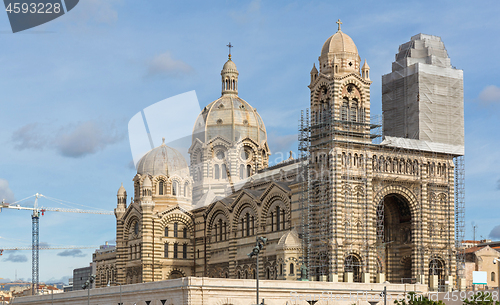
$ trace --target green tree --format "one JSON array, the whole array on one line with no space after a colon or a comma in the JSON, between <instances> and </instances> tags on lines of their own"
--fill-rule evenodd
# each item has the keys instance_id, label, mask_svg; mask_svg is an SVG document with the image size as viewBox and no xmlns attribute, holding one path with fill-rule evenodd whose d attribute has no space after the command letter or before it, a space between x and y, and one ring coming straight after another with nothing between
<instances>
[{"instance_id":1,"label":"green tree","mask_svg":"<svg viewBox=\"0 0 500 305\"><path fill-rule=\"evenodd\" d=\"M472 305L499 305L500 303L499 301L494 301L492 295L494 294L487 292L489 293L484 293L480 291L472 297L466 298L463 302L463 304ZM499 300L498 299L498 294L496 294L495 299Z\"/></svg>"}]
</instances>

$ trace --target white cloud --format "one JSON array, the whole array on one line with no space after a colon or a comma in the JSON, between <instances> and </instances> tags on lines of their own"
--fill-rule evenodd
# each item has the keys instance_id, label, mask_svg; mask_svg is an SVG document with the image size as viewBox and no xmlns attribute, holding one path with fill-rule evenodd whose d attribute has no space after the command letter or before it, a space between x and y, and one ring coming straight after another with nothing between
<instances>
[{"instance_id":1,"label":"white cloud","mask_svg":"<svg viewBox=\"0 0 500 305\"><path fill-rule=\"evenodd\" d=\"M10 203L14 202L15 200L14 194L12 190L10 189L8 181L0 178L0 201L4 199L5 199L5 202Z\"/></svg>"},{"instance_id":2,"label":"white cloud","mask_svg":"<svg viewBox=\"0 0 500 305\"><path fill-rule=\"evenodd\" d=\"M84 257L86 256L81 250L77 249L72 249L70 250L64 250L64 251L57 254L58 256L62 256L64 257L68 256L75 257Z\"/></svg>"},{"instance_id":3,"label":"white cloud","mask_svg":"<svg viewBox=\"0 0 500 305\"><path fill-rule=\"evenodd\" d=\"M160 54L156 56L148 63L148 67L147 76L166 76L175 77L184 75L189 74L193 71L192 67L183 61L174 59L168 50L167 52Z\"/></svg>"},{"instance_id":4,"label":"white cloud","mask_svg":"<svg viewBox=\"0 0 500 305\"><path fill-rule=\"evenodd\" d=\"M26 255L22 254L16 254L15 255L16 251L13 251L13 253L11 253L3 260L5 261L9 261L14 263L18 263L27 262L28 260Z\"/></svg>"},{"instance_id":5,"label":"white cloud","mask_svg":"<svg viewBox=\"0 0 500 305\"><path fill-rule=\"evenodd\" d=\"M74 124L67 125L56 131L52 130L47 126L39 123L32 123L25 125L13 132L12 139L15 148L19 150L28 149L40 150L46 148L50 148L54 149L63 156L76 158L95 153L100 150L123 139L124 135L119 133L112 124L107 124L94 121L87 121Z\"/></svg>"},{"instance_id":6,"label":"white cloud","mask_svg":"<svg viewBox=\"0 0 500 305\"><path fill-rule=\"evenodd\" d=\"M109 130L92 121L91 121L81 123L70 130L66 132L62 132L59 137L55 141L55 147L60 154L64 156L78 158L86 155L91 154L103 149L107 146L115 143L121 139L122 137L118 135L113 130Z\"/></svg>"},{"instance_id":7,"label":"white cloud","mask_svg":"<svg viewBox=\"0 0 500 305\"><path fill-rule=\"evenodd\" d=\"M487 103L500 102L500 88L494 85L491 85L484 88L479 95L479 99L483 102Z\"/></svg>"}]
</instances>

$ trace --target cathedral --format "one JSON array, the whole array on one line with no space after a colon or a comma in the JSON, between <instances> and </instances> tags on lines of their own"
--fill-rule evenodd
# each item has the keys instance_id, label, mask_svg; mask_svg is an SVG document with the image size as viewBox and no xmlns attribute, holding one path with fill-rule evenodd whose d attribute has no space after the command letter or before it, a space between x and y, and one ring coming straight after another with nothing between
<instances>
[{"instance_id":1,"label":"cathedral","mask_svg":"<svg viewBox=\"0 0 500 305\"><path fill-rule=\"evenodd\" d=\"M163 144L146 153L137 164L132 198L127 200L127 191L121 186L117 193L116 220L116 249L94 254L98 288L111 281L128 284L158 281L183 277L201 277L243 279L260 279L295 281L300 280L356 283L419 283L435 287L446 285L461 285L458 249L455 244L455 210L457 191L457 163L463 154L463 72L452 67L444 45L439 37L419 33L400 46L390 73L383 76L383 124L375 123L370 115L370 69L366 61L362 61L353 40L343 32L338 21L338 31L325 41L318 60L310 72L310 108L303 112L299 129L299 156L268 166L272 148L268 144L265 124L256 109L238 95L238 70L230 55L221 72L222 96L204 107L194 124L188 161L175 149ZM254 247L258 236L265 236L269 240L260 253L258 271L255 259L248 256Z\"/></svg>"}]
</instances>

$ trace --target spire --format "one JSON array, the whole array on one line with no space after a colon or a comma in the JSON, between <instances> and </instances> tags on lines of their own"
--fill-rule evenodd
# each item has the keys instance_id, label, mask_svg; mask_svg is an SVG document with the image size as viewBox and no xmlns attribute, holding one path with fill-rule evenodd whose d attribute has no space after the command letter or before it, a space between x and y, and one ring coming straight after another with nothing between
<instances>
[{"instance_id":1,"label":"spire","mask_svg":"<svg viewBox=\"0 0 500 305\"><path fill-rule=\"evenodd\" d=\"M365 79L370 80L369 76L369 72L370 68L367 63L365 58L365 61L363 65L361 71L362 69L362 77Z\"/></svg>"},{"instance_id":2,"label":"spire","mask_svg":"<svg viewBox=\"0 0 500 305\"><path fill-rule=\"evenodd\" d=\"M318 73L318 72L317 68L316 68L314 63L313 62L313 67L310 73L313 75L319 74Z\"/></svg>"}]
</instances>

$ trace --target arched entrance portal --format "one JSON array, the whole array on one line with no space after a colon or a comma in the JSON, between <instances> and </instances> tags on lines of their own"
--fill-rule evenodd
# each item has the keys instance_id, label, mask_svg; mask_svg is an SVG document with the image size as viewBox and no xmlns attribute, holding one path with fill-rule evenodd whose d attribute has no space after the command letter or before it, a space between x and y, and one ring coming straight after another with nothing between
<instances>
[{"instance_id":1,"label":"arched entrance portal","mask_svg":"<svg viewBox=\"0 0 500 305\"><path fill-rule=\"evenodd\" d=\"M429 274L430 276L435 275L437 275L438 279L438 285L443 286L445 283L445 264L443 260L439 258L436 257L432 259L431 260L429 264ZM429 281L430 283L430 278Z\"/></svg>"},{"instance_id":2,"label":"arched entrance portal","mask_svg":"<svg viewBox=\"0 0 500 305\"><path fill-rule=\"evenodd\" d=\"M357 255L351 254L345 258L344 265L344 272L352 272L353 274L353 282L361 282L362 266L361 260Z\"/></svg>"},{"instance_id":3,"label":"arched entrance portal","mask_svg":"<svg viewBox=\"0 0 500 305\"><path fill-rule=\"evenodd\" d=\"M408 201L402 196L398 194L390 194L385 196L380 204L383 205L383 241L385 245L385 256L384 261L386 277L388 281L396 283L407 282L411 282L414 275L412 264L412 228L411 224L412 218L411 212Z\"/></svg>"}]
</instances>

